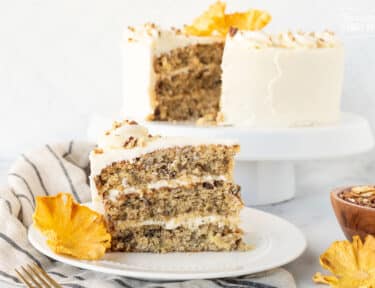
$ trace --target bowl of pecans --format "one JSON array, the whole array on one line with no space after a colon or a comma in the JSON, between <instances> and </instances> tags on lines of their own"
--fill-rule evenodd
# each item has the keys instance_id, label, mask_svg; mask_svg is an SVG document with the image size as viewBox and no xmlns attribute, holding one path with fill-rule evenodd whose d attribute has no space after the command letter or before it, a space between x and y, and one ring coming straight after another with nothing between
<instances>
[{"instance_id":1,"label":"bowl of pecans","mask_svg":"<svg viewBox=\"0 0 375 288\"><path fill-rule=\"evenodd\" d=\"M337 219L344 233L348 240L351 240L353 235L358 235L363 239L369 234L375 236L375 186L356 186L354 187L342 188L331 191L331 202Z\"/></svg>"}]
</instances>

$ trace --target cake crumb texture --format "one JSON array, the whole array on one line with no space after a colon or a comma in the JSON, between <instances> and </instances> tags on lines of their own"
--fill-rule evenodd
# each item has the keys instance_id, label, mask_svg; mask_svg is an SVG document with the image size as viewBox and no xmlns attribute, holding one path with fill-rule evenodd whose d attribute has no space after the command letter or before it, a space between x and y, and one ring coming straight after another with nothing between
<instances>
[{"instance_id":1,"label":"cake crumb texture","mask_svg":"<svg viewBox=\"0 0 375 288\"><path fill-rule=\"evenodd\" d=\"M151 95L151 101L153 108L153 114L149 116L148 120L163 121L194 121L206 115L216 115L219 109L221 90L221 62L223 51L223 42L218 42L211 44L198 44L172 50L157 57L155 55L153 67L156 79L153 93Z\"/></svg>"},{"instance_id":2,"label":"cake crumb texture","mask_svg":"<svg viewBox=\"0 0 375 288\"><path fill-rule=\"evenodd\" d=\"M208 224L200 226L198 229L193 230L182 227L172 230L163 229L159 226L155 225L144 226L136 228L132 228L122 231L122 235L118 237L115 236L112 240L112 251L152 252L156 253L177 252L221 251L230 251L237 250L244 251L249 249L249 246L244 243L242 239L243 232L239 229L233 228L226 226L222 227L218 225Z\"/></svg>"}]
</instances>

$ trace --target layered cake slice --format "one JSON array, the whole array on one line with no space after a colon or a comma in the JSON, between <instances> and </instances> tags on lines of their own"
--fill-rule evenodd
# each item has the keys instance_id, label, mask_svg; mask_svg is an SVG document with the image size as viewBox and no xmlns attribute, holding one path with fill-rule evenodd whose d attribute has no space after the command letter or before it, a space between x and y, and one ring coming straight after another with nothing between
<instances>
[{"instance_id":1,"label":"layered cake slice","mask_svg":"<svg viewBox=\"0 0 375 288\"><path fill-rule=\"evenodd\" d=\"M233 182L234 155L239 151L239 146L235 141L208 139L198 139L179 137L163 137L149 135L148 130L134 122L125 121L113 125L112 129L106 132L100 140L96 149L90 153L92 198L97 210L101 211L105 216L108 228L112 236L112 251L158 252L185 251L220 251L243 250L248 248L243 241L243 233L239 226L240 222L239 215L243 205L240 193L240 187Z\"/></svg>"}]
</instances>

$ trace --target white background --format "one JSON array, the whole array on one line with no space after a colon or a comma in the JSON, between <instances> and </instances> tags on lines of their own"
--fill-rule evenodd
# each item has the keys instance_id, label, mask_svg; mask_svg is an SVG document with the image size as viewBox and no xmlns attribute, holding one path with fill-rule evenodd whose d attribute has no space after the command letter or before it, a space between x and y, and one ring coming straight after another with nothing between
<instances>
[{"instance_id":1,"label":"white background","mask_svg":"<svg viewBox=\"0 0 375 288\"><path fill-rule=\"evenodd\" d=\"M121 44L123 27L151 20L166 26L179 25L189 22L212 2L207 0L186 1L168 0L30 0L0 0L0 129L1 133L0 156L10 156L43 143L73 138L84 138L90 115L99 114L111 115L118 112L121 104ZM308 30L329 28L340 32L346 45L346 78L342 105L344 110L362 113L372 121L374 111L375 73L375 5L373 0L277 0L267 1L253 0L249 1L231 0L228 5L230 10L241 10L251 7L266 9L273 15L273 20L267 30L300 29ZM349 28L360 31L348 33ZM356 15L362 16L360 20L356 20Z\"/></svg>"}]
</instances>

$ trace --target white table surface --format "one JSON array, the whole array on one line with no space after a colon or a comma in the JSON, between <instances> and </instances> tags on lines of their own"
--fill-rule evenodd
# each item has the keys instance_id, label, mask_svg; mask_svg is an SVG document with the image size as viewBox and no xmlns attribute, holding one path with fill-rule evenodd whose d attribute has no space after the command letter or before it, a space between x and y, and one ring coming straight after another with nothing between
<instances>
[{"instance_id":1,"label":"white table surface","mask_svg":"<svg viewBox=\"0 0 375 288\"><path fill-rule=\"evenodd\" d=\"M371 183L375 183L375 165L372 164L375 153L372 152L365 155L348 158L344 160L338 160L306 162L297 164L297 195L295 199L284 203L261 207L259 209L276 214L293 223L301 229L305 235L308 243L308 248L300 258L285 266L294 276L297 283L297 287L316 287L311 279L314 273L321 270L318 259L320 254L334 241L344 239L344 236L337 223L330 204L329 197L329 193L332 188L345 185ZM0 184L6 184L6 173L12 159L0 160ZM0 282L0 287L13 287L1 282Z\"/></svg>"}]
</instances>

